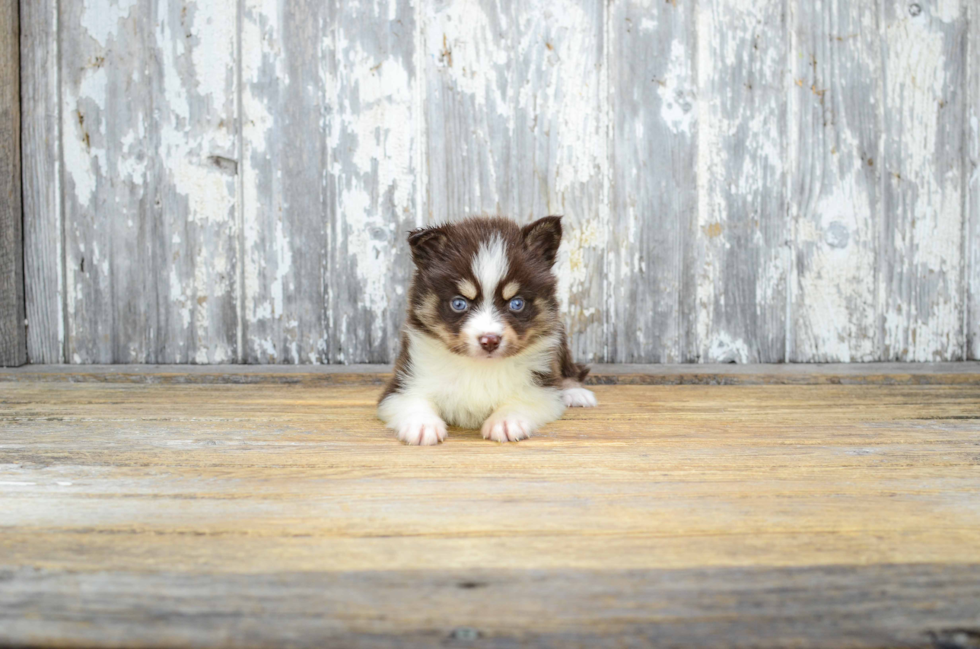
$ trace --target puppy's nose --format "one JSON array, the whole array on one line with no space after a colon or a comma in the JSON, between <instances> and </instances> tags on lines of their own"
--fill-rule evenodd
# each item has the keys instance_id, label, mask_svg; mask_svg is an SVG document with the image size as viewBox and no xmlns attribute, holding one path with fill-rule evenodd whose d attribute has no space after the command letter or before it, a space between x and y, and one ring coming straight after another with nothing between
<instances>
[{"instance_id":1,"label":"puppy's nose","mask_svg":"<svg viewBox=\"0 0 980 649\"><path fill-rule=\"evenodd\" d=\"M493 334L482 334L479 339L480 344L483 349L488 352L492 352L498 348L501 340L500 336Z\"/></svg>"}]
</instances>

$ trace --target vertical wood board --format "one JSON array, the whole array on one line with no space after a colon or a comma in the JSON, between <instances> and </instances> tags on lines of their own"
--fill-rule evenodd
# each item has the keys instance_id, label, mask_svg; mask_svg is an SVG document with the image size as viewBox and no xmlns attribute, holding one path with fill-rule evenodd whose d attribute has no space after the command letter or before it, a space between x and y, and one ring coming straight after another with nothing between
<instances>
[{"instance_id":1,"label":"vertical wood board","mask_svg":"<svg viewBox=\"0 0 980 649\"><path fill-rule=\"evenodd\" d=\"M963 358L963 164L962 147L964 110L966 10L959 0L938 0L909 3L904 0L884 0L882 13L883 85L883 108L882 201L878 262L879 360L934 361Z\"/></svg>"},{"instance_id":2,"label":"vertical wood board","mask_svg":"<svg viewBox=\"0 0 980 649\"><path fill-rule=\"evenodd\" d=\"M235 64L236 1L185 3L166 0L72 0L61 3L60 25L78 25L78 29L60 29L62 154L65 162L64 206L66 247L67 357L72 362L228 362L236 357L237 308L235 298L237 230L233 219L237 175Z\"/></svg>"},{"instance_id":3,"label":"vertical wood board","mask_svg":"<svg viewBox=\"0 0 980 649\"><path fill-rule=\"evenodd\" d=\"M964 173L966 181L965 212L964 217L967 221L966 236L964 243L965 287L966 301L964 315L965 355L968 360L980 360L980 4L967 2L969 30L966 63L968 90L964 120Z\"/></svg>"},{"instance_id":4,"label":"vertical wood board","mask_svg":"<svg viewBox=\"0 0 980 649\"><path fill-rule=\"evenodd\" d=\"M696 64L696 14L693 4L635 0L610 4L609 103L612 108L612 181L607 270L609 327L607 333L608 359L613 362L688 362L698 358L696 269L697 213L697 138L698 120Z\"/></svg>"},{"instance_id":5,"label":"vertical wood board","mask_svg":"<svg viewBox=\"0 0 980 649\"><path fill-rule=\"evenodd\" d=\"M786 112L788 34L784 0L706 0L699 5L698 30L698 149L697 162L699 243L697 291L699 360L706 362L784 362L787 301L787 275L790 249L787 205Z\"/></svg>"},{"instance_id":6,"label":"vertical wood board","mask_svg":"<svg viewBox=\"0 0 980 649\"><path fill-rule=\"evenodd\" d=\"M880 200L879 183L882 97L878 2L823 1L793 3L791 15L791 41L792 83L789 89L790 108L788 160L792 161L790 175L790 213L793 220L793 263L791 269L788 360L796 362L833 362L872 361L878 357L875 272Z\"/></svg>"},{"instance_id":7,"label":"vertical wood board","mask_svg":"<svg viewBox=\"0 0 980 649\"><path fill-rule=\"evenodd\" d=\"M17 0L0 0L0 366L17 366L26 363L26 343L24 295L22 215L21 202L21 166L19 52L19 19Z\"/></svg>"},{"instance_id":8,"label":"vertical wood board","mask_svg":"<svg viewBox=\"0 0 980 649\"><path fill-rule=\"evenodd\" d=\"M245 0L242 21L241 45L242 87L242 192L241 196L243 267L241 328L244 363L327 362L326 281L327 234L334 215L327 175L329 161L328 120L334 101L332 3L270 0Z\"/></svg>"},{"instance_id":9,"label":"vertical wood board","mask_svg":"<svg viewBox=\"0 0 980 649\"><path fill-rule=\"evenodd\" d=\"M58 4L55 0L36 0L21 3L21 84L25 289L28 356L31 363L64 363L64 265L61 198L61 158L59 129Z\"/></svg>"},{"instance_id":10,"label":"vertical wood board","mask_svg":"<svg viewBox=\"0 0 980 649\"><path fill-rule=\"evenodd\" d=\"M417 3L400 0L379 0L369 4L338 1L336 20L336 70L334 94L336 106L330 126L331 151L329 181L335 192L334 218L331 224L327 279L328 303L328 357L332 362L355 363L390 362L397 354L412 268L406 237L408 231L423 223L421 195L424 185L422 161L423 133L418 52L421 37Z\"/></svg>"}]
</instances>

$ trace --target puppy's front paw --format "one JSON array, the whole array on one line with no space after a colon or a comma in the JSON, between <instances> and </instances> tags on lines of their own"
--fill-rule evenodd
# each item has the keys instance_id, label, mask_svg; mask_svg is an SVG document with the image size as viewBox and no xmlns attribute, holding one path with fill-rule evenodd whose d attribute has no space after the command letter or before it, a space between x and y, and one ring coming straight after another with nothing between
<instances>
[{"instance_id":1,"label":"puppy's front paw","mask_svg":"<svg viewBox=\"0 0 980 649\"><path fill-rule=\"evenodd\" d=\"M407 421L398 428L398 439L409 445L434 445L444 441L447 437L446 425L439 417L429 419L414 419Z\"/></svg>"},{"instance_id":2,"label":"puppy's front paw","mask_svg":"<svg viewBox=\"0 0 980 649\"><path fill-rule=\"evenodd\" d=\"M492 416L483 424L481 432L484 439L500 442L514 442L529 438L535 427L533 423L520 415L511 414L500 416Z\"/></svg>"},{"instance_id":3,"label":"puppy's front paw","mask_svg":"<svg viewBox=\"0 0 980 649\"><path fill-rule=\"evenodd\" d=\"M592 391L581 387L562 389L562 400L566 407L594 407L598 406L596 397Z\"/></svg>"}]
</instances>

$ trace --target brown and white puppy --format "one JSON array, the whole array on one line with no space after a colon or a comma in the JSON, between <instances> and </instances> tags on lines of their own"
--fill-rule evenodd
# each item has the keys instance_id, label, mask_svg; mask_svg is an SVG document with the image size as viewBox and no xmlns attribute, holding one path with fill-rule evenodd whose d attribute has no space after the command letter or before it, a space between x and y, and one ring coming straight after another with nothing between
<instances>
[{"instance_id":1,"label":"brown and white puppy","mask_svg":"<svg viewBox=\"0 0 980 649\"><path fill-rule=\"evenodd\" d=\"M581 385L589 369L572 361L556 295L556 279L552 271L562 235L560 217L551 216L521 227L509 219L480 217L413 231L408 238L416 268L409 296L408 314L394 375L379 401L378 415L406 444L431 445L447 439L447 424L468 428L481 428L483 437L500 442L524 440L538 427L560 417L566 406L596 406L594 394Z\"/></svg>"}]
</instances>

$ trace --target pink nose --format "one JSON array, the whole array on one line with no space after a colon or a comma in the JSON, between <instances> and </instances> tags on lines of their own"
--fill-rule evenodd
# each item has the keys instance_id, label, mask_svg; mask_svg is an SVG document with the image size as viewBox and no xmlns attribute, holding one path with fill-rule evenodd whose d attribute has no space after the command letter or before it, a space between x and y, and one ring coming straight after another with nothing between
<instances>
[{"instance_id":1,"label":"pink nose","mask_svg":"<svg viewBox=\"0 0 980 649\"><path fill-rule=\"evenodd\" d=\"M498 348L501 340L500 336L493 334L485 334L479 337L480 346L487 352L492 352Z\"/></svg>"}]
</instances>

